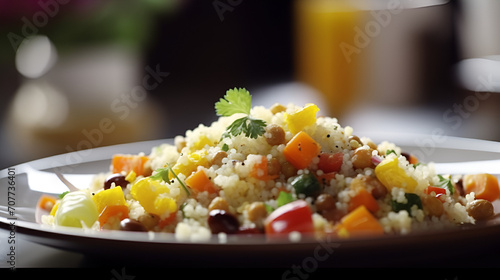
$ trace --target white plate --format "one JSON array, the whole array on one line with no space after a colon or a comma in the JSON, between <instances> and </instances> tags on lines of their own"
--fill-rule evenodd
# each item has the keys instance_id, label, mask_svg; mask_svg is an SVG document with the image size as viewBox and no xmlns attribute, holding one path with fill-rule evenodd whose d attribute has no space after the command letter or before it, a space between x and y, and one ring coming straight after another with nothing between
<instances>
[{"instance_id":1,"label":"white plate","mask_svg":"<svg viewBox=\"0 0 500 280\"><path fill-rule=\"evenodd\" d=\"M37 223L36 203L42 194L58 194L66 190L66 186L57 178L53 170L57 168L70 181L79 188L85 188L89 182L90 175L108 171L112 155L118 153L136 154L142 152L149 154L152 148L162 143L173 143L173 139L166 139L111 146L50 157L18 165L0 171L0 229L10 231L10 222L15 222L15 232L23 235L25 239L50 246L106 258L144 264L168 262L184 266L193 261L201 261L205 265L241 265L288 266L292 264L327 266L353 266L412 265L439 259L441 264L447 260L451 261L467 253L473 252L483 254L500 246L500 225L497 220L492 220L487 224L468 226L454 230L413 234L405 236L386 236L378 238L318 241L309 239L296 243L285 241L268 241L264 237L235 235L228 236L227 242L220 242L216 235L209 241L200 243L178 242L172 234L147 233L112 231L88 232L73 228L53 228ZM428 135L378 135L372 132L371 137L377 143L387 138L408 152L421 153L423 157L432 158L434 162L487 161L488 165L482 164L483 170L498 175L500 171L495 161L500 158L500 143L479 140L449 137L437 141ZM9 188L11 179L15 182L15 189ZM467 169L454 169L462 173L467 173ZM450 167L464 168L458 165ZM9 200L13 208L9 208ZM11 209L13 215L8 214Z\"/></svg>"}]
</instances>

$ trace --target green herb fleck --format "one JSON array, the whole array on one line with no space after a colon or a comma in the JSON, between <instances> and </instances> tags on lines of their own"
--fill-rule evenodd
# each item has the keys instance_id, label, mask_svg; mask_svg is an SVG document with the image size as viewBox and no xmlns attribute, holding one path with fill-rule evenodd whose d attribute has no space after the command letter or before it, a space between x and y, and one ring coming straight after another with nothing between
<instances>
[{"instance_id":1,"label":"green herb fleck","mask_svg":"<svg viewBox=\"0 0 500 280\"><path fill-rule=\"evenodd\" d=\"M411 217L411 209L413 205L417 205L418 209L422 209L422 203L420 198L417 194L411 193L405 193L405 198L407 199L407 203L400 203L395 200L391 200L391 204L393 211L398 212L402 210L406 210L409 214Z\"/></svg>"},{"instance_id":2,"label":"green herb fleck","mask_svg":"<svg viewBox=\"0 0 500 280\"><path fill-rule=\"evenodd\" d=\"M392 153L396 155L397 157L397 152L396 154L395 150L390 149L386 151L386 156L387 156Z\"/></svg>"},{"instance_id":3,"label":"green herb fleck","mask_svg":"<svg viewBox=\"0 0 500 280\"><path fill-rule=\"evenodd\" d=\"M277 200L277 207L280 207L284 205L293 201L294 201L294 199L291 193L288 193L284 191L280 191Z\"/></svg>"},{"instance_id":4,"label":"green herb fleck","mask_svg":"<svg viewBox=\"0 0 500 280\"><path fill-rule=\"evenodd\" d=\"M66 191L62 193L58 196L60 198L58 199L63 199L63 198L66 194L70 193L70 191Z\"/></svg>"},{"instance_id":5,"label":"green herb fleck","mask_svg":"<svg viewBox=\"0 0 500 280\"><path fill-rule=\"evenodd\" d=\"M216 113L219 116L230 116L237 113L247 114L247 116L240 118L236 120L226 128L226 132L223 133L222 138L233 136L237 136L244 133L246 137L255 138L264 134L265 130L266 122L262 120L254 118L250 116L251 106L251 95L246 89L242 88L239 89L235 88L227 91L224 97L219 100L215 105Z\"/></svg>"},{"instance_id":6,"label":"green herb fleck","mask_svg":"<svg viewBox=\"0 0 500 280\"><path fill-rule=\"evenodd\" d=\"M223 144L222 148L221 149L222 151L227 152L229 150L229 146L227 144Z\"/></svg>"},{"instance_id":7,"label":"green herb fleck","mask_svg":"<svg viewBox=\"0 0 500 280\"><path fill-rule=\"evenodd\" d=\"M173 177L177 180L189 197L190 193L188 189L184 183L179 179L176 173L172 170L171 166L167 162L167 166L164 168L159 168L155 170L155 174L150 176L151 179L159 181L162 180L168 183L169 184L171 184L170 177L170 173L171 173Z\"/></svg>"},{"instance_id":8,"label":"green herb fleck","mask_svg":"<svg viewBox=\"0 0 500 280\"><path fill-rule=\"evenodd\" d=\"M451 178L445 178L441 175L438 175L439 181L439 187L443 188L447 188L452 196L454 193L454 187L451 181Z\"/></svg>"},{"instance_id":9,"label":"green herb fleck","mask_svg":"<svg viewBox=\"0 0 500 280\"><path fill-rule=\"evenodd\" d=\"M272 213L275 209L271 206L267 204L264 204L267 212L268 214Z\"/></svg>"},{"instance_id":10,"label":"green herb fleck","mask_svg":"<svg viewBox=\"0 0 500 280\"><path fill-rule=\"evenodd\" d=\"M185 218L186 218L186 216L184 211L185 205L186 207L188 203L186 202L185 202L179 207L181 208L179 208L182 214L182 217Z\"/></svg>"}]
</instances>

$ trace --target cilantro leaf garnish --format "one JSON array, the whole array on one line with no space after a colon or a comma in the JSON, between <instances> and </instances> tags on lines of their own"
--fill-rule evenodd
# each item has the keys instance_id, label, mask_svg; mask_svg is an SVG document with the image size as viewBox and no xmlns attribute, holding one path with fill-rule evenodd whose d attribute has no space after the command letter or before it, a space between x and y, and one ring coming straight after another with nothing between
<instances>
[{"instance_id":1,"label":"cilantro leaf garnish","mask_svg":"<svg viewBox=\"0 0 500 280\"><path fill-rule=\"evenodd\" d=\"M443 188L447 188L450 192L450 194L454 194L454 188L452 182L451 184L451 179L444 178L442 175L437 175L439 179L439 187Z\"/></svg>"},{"instance_id":2,"label":"cilantro leaf garnish","mask_svg":"<svg viewBox=\"0 0 500 280\"><path fill-rule=\"evenodd\" d=\"M171 173L173 177L177 180L189 197L190 193L188 189L185 185L178 177L176 173L172 170L171 166L167 163L166 167L163 168L159 168L155 170L155 174L150 176L151 179L159 181L162 180L168 183L169 184L171 184L170 177L170 173Z\"/></svg>"},{"instance_id":3,"label":"cilantro leaf garnish","mask_svg":"<svg viewBox=\"0 0 500 280\"><path fill-rule=\"evenodd\" d=\"M247 116L237 119L226 128L226 132L221 136L224 137L237 136L243 133L246 137L255 138L264 134L265 130L266 122L262 120L254 118L250 116L251 104L251 95L246 89L242 88L239 89L235 88L227 91L224 97L219 100L215 105L216 112L218 116L230 116L237 113L242 113L247 115Z\"/></svg>"},{"instance_id":4,"label":"cilantro leaf garnish","mask_svg":"<svg viewBox=\"0 0 500 280\"><path fill-rule=\"evenodd\" d=\"M248 117L243 117L234 121L232 124L227 127L227 131L230 135L235 136L240 135L238 134L244 133L246 137L256 138L264 133L266 124L263 120L257 119L247 116Z\"/></svg>"},{"instance_id":5,"label":"cilantro leaf garnish","mask_svg":"<svg viewBox=\"0 0 500 280\"><path fill-rule=\"evenodd\" d=\"M246 89L242 88L239 89L235 88L227 90L225 96L218 101L215 105L216 112L218 116L230 116L236 113L242 113L248 115L250 114L251 106L251 101L252 97Z\"/></svg>"}]
</instances>

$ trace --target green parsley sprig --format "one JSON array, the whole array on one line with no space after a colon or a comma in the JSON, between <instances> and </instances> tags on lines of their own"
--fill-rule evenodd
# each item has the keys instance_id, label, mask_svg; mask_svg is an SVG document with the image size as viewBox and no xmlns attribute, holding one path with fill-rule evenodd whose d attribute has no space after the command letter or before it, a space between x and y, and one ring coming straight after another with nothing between
<instances>
[{"instance_id":1,"label":"green parsley sprig","mask_svg":"<svg viewBox=\"0 0 500 280\"><path fill-rule=\"evenodd\" d=\"M235 88L227 90L224 97L219 100L215 105L216 114L219 116L232 116L233 114L240 113L248 115L236 120L226 128L226 132L221 136L224 138L226 137L237 136L243 133L246 137L255 138L264 134L265 130L266 122L262 120L250 116L251 104L252 97L248 91L244 88Z\"/></svg>"}]
</instances>

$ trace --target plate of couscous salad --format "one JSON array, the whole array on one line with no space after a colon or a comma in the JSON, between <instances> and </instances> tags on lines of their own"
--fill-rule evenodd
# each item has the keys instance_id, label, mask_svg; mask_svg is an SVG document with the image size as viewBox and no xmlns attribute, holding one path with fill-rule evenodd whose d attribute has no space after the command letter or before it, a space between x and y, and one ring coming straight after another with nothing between
<instances>
[{"instance_id":1,"label":"plate of couscous salad","mask_svg":"<svg viewBox=\"0 0 500 280\"><path fill-rule=\"evenodd\" d=\"M1 176L2 191L15 193L15 200L4 194L0 203L0 226L7 230L13 230L43 244L96 255L128 251L180 260L202 258L209 263L217 263L218 259L209 259L214 253L228 263L242 263L258 258L268 265L292 258L299 262L311 258L319 265L343 265L366 256L376 263L385 261L373 255L383 254L394 263L422 257L423 251L438 248L428 258L470 250L491 250L486 243L500 233L497 217L500 194L497 172L486 163L494 163L500 152L500 144L481 140L448 138L455 140L455 147L434 140L433 145L417 146L414 138L401 136L384 139L382 135L358 135L353 127L339 124L336 118L322 115L316 104L275 104L269 108L251 105L252 96L245 88L234 88L227 91L213 106L219 119L208 125L202 124L172 139L150 141L105 147L42 159L3 170ZM439 165L450 160L467 165L468 161L485 159L484 169L450 168L441 173ZM425 155L435 159L424 161L419 151L432 152ZM491 247L500 245L493 240Z\"/></svg>"}]
</instances>

